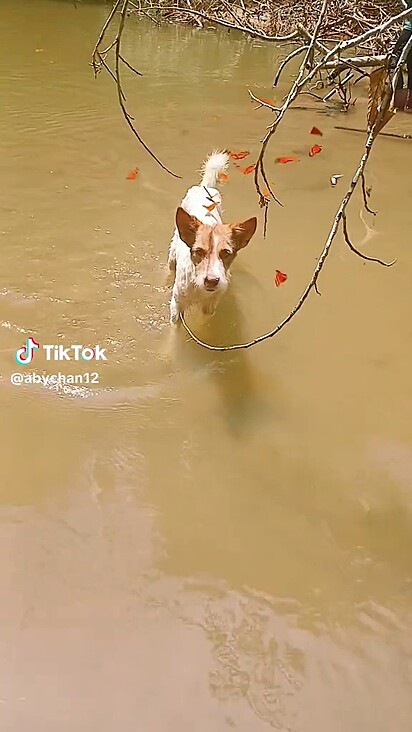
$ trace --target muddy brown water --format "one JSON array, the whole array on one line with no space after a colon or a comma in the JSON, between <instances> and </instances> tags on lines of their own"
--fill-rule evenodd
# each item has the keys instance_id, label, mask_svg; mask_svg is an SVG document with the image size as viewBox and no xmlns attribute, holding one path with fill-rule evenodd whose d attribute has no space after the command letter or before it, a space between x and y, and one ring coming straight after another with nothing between
<instances>
[{"instance_id":1,"label":"muddy brown water","mask_svg":"<svg viewBox=\"0 0 412 732\"><path fill-rule=\"evenodd\" d=\"M132 23L124 39L128 57L145 75L139 79L126 75L128 101L144 137L181 179L173 179L156 166L135 142L121 118L110 78L93 79L89 64L91 47L108 10L101 4L2 0L0 153L2 162L0 320L1 389L0 490L0 719L3 732L223 731L354 732L408 732L412 725L412 611L411 240L411 143L380 138L367 171L377 218L362 214L359 195L351 202L349 223L354 242L367 253L399 261L391 270L360 260L338 238L319 283L321 297L313 295L298 317L277 338L246 352L213 355L190 343L183 334L170 348L165 263L175 207L211 147L250 148L252 160L271 113L251 106L246 89L267 98L279 50L226 34ZM195 323L198 333L216 343L238 342L263 333L286 315L302 292L323 245L334 212L361 152L362 136L335 130L336 123L362 127L366 106L362 93L349 117L302 110L291 111L267 154L270 178L285 207L272 207L266 241L251 179L232 167L223 195L227 219L259 214L259 233L236 263L232 289L212 325ZM14 353L30 335L42 344L102 346L109 356L103 365L47 363L43 351L25 368L14 363ZM36 370L41 374L98 372L100 384L54 388L10 384L11 373ZM308 159L313 124L324 130L322 155ZM411 132L411 119L400 113L387 131ZM275 156L300 155L296 165L274 166ZM276 268L289 274L281 289L272 283ZM328 178L337 172L345 176L333 190ZM138 180L125 181L129 169L140 167Z\"/></svg>"}]
</instances>

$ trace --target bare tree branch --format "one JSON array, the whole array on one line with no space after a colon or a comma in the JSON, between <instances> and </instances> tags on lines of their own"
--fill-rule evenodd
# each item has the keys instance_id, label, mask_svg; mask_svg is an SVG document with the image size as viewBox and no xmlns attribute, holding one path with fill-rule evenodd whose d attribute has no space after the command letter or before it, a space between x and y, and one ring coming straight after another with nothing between
<instances>
[{"instance_id":1,"label":"bare tree branch","mask_svg":"<svg viewBox=\"0 0 412 732\"><path fill-rule=\"evenodd\" d=\"M121 71L120 67L122 63L139 76L142 74L134 68L124 57L121 52L122 39L129 2L129 0L116 0L110 13L105 23L102 28L92 54L92 64L94 71L96 77L103 66L114 80L116 84L119 105L126 122L139 142L146 151L160 166L163 169L174 177L179 178L180 176L175 173L166 166L149 147L143 139L133 123L134 120L126 108L126 98L122 86ZM114 18L120 7L120 19L115 39L104 51L100 51L100 47L105 37L106 33ZM107 64L106 57L113 47L115 50L115 71L113 72Z\"/></svg>"}]
</instances>

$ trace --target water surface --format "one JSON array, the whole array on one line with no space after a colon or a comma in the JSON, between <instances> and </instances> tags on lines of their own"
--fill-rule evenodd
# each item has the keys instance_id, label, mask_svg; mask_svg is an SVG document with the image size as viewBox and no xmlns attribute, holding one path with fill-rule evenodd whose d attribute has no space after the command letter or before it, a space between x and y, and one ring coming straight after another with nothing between
<instances>
[{"instance_id":1,"label":"water surface","mask_svg":"<svg viewBox=\"0 0 412 732\"><path fill-rule=\"evenodd\" d=\"M181 179L166 175L139 147L119 114L113 81L103 75L96 81L89 66L91 50L108 9L104 5L25 0L13 4L2 0L0 154L2 159L0 321L1 390L0 491L0 718L4 732L208 731L215 730L313 732L409 732L412 722L411 679L412 459L411 396L411 143L379 138L367 171L377 218L362 214L359 196L351 202L349 223L354 242L370 254L399 261L389 270L361 261L338 239L319 283L321 297L313 295L298 317L277 338L248 351L222 355L201 350L182 335L170 350L166 261L175 208L212 147L257 150L271 113L253 108L246 90L267 98L280 50L227 34L131 22L124 41L128 59L145 74L141 79L125 73L128 104L145 139ZM216 343L240 342L265 332L288 313L308 281L362 147L362 135L335 130L335 124L364 125L363 93L348 118L306 110L291 111L269 149L268 170L284 208L272 207L266 240L252 182L233 167L223 195L227 220L259 214L259 232L235 265L233 287L211 327L196 323L198 333ZM100 384L60 390L10 384L15 352L29 334L42 343L98 345L107 348L108 362L97 367L48 364L40 353L32 366L47 373L98 370ZM313 124L324 130L322 155L308 159ZM387 131L410 132L410 119L400 113ZM299 165L275 166L275 157L301 155ZM272 284L276 268L288 273L288 283L279 289ZM345 176L333 190L328 177L339 172ZM136 182L125 178L135 165L141 170Z\"/></svg>"}]
</instances>

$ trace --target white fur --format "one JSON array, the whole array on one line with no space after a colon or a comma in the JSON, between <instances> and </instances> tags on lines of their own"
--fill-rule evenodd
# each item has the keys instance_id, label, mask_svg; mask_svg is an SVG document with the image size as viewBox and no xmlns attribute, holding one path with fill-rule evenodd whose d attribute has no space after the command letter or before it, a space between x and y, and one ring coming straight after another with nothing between
<instances>
[{"instance_id":1,"label":"white fur","mask_svg":"<svg viewBox=\"0 0 412 732\"><path fill-rule=\"evenodd\" d=\"M202 178L201 183L202 186L207 186L216 187L219 181L219 175L227 170L229 161L229 155L225 152L213 151L204 162L201 169Z\"/></svg>"},{"instance_id":2,"label":"white fur","mask_svg":"<svg viewBox=\"0 0 412 732\"><path fill-rule=\"evenodd\" d=\"M230 276L219 259L215 262L213 271L209 269L208 276L219 278L219 286L212 292L206 290L203 281L196 277L196 271L191 259L190 249L180 237L176 226L170 246L168 261L170 270L175 270L175 278L170 305L170 323L178 323L180 314L194 304L201 306L204 312L213 313L220 298L227 287ZM221 196L216 187L221 173L226 171L229 163L228 153L215 151L205 160L201 171L202 177L200 185L192 186L187 192L180 205L189 215L194 216L202 223L212 226L222 222ZM211 205L212 201L218 204L210 213L205 206Z\"/></svg>"}]
</instances>

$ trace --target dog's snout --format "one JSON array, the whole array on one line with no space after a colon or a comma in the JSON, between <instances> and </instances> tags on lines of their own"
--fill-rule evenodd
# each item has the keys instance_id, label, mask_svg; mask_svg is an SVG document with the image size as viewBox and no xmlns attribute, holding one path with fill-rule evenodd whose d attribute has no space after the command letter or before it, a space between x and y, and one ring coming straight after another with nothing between
<instances>
[{"instance_id":1,"label":"dog's snout","mask_svg":"<svg viewBox=\"0 0 412 732\"><path fill-rule=\"evenodd\" d=\"M217 286L219 284L220 278L218 277L205 277L204 282L205 288L208 290L214 290Z\"/></svg>"}]
</instances>

